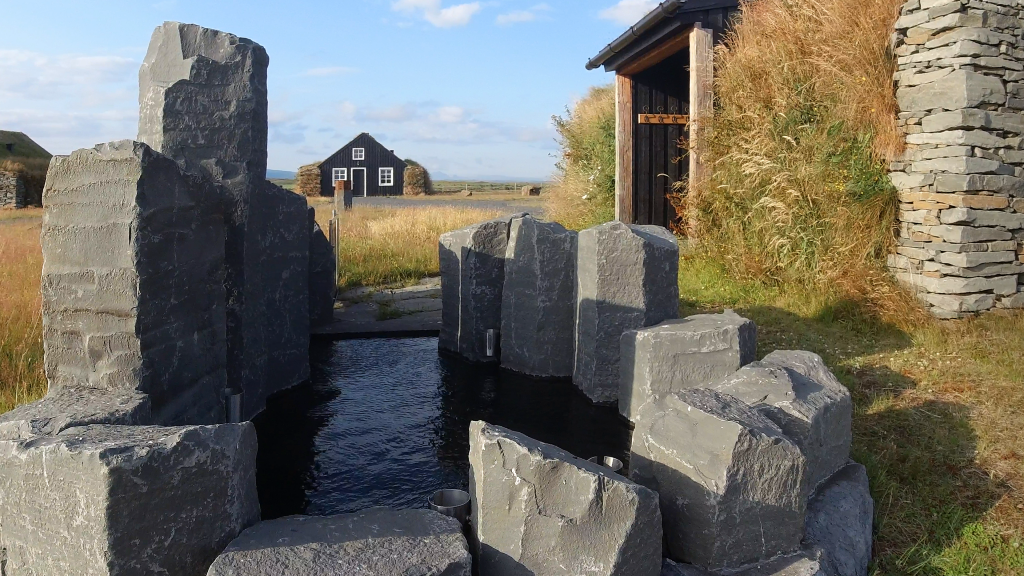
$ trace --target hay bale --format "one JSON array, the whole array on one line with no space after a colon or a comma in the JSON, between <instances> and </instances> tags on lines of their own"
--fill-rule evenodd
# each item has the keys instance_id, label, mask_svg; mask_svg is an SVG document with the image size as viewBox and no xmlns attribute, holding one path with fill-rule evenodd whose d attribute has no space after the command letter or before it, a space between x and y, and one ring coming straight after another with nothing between
<instances>
[{"instance_id":1,"label":"hay bale","mask_svg":"<svg viewBox=\"0 0 1024 576\"><path fill-rule=\"evenodd\" d=\"M319 162L300 167L296 176L295 192L308 197L317 197L322 196Z\"/></svg>"},{"instance_id":2,"label":"hay bale","mask_svg":"<svg viewBox=\"0 0 1024 576\"><path fill-rule=\"evenodd\" d=\"M433 190L432 181L428 171L416 162L410 160L406 160L407 166L404 172L404 180L403 195L410 196L432 194Z\"/></svg>"}]
</instances>

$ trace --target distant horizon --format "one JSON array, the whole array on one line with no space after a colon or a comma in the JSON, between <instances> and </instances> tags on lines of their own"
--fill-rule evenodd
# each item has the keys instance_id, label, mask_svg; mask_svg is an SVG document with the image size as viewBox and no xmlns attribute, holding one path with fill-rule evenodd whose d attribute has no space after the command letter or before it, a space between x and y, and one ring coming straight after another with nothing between
<instances>
[{"instance_id":1,"label":"distant horizon","mask_svg":"<svg viewBox=\"0 0 1024 576\"><path fill-rule=\"evenodd\" d=\"M511 181L544 181L553 175L559 151L552 116L561 114L593 86L611 83L612 74L584 69L587 61L659 2L655 0L600 0L584 5L568 0L490 0L380 0L338 3L307 1L300 8L262 0L209 3L196 0L151 0L147 2L86 4L72 0L46 0L8 7L0 24L0 128L24 132L53 154L65 154L100 143L137 137L138 73L153 29L165 21L189 22L249 38L265 47L271 62L268 74L270 164L293 172L301 165L324 159L361 132L368 132L402 157L416 159L433 172L459 176L455 179L481 180L512 173Z\"/></svg>"}]
</instances>

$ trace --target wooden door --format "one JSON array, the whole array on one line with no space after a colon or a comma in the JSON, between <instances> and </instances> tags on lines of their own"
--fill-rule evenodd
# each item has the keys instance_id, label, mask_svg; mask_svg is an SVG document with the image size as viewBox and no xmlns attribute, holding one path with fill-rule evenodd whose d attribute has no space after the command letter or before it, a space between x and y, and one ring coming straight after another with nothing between
<instances>
[{"instance_id":1,"label":"wooden door","mask_svg":"<svg viewBox=\"0 0 1024 576\"><path fill-rule=\"evenodd\" d=\"M364 197L367 195L366 176L366 168L352 168L351 173L353 196L360 197Z\"/></svg>"},{"instance_id":2,"label":"wooden door","mask_svg":"<svg viewBox=\"0 0 1024 576\"><path fill-rule=\"evenodd\" d=\"M668 197L677 191L673 187L686 178L689 163L686 151L687 128L685 124L649 124L636 121L643 114L674 115L687 115L689 111L689 61L688 50L683 50L654 66L635 75L632 82L634 132L633 137L633 211L636 224L652 224L668 227L679 221Z\"/></svg>"}]
</instances>

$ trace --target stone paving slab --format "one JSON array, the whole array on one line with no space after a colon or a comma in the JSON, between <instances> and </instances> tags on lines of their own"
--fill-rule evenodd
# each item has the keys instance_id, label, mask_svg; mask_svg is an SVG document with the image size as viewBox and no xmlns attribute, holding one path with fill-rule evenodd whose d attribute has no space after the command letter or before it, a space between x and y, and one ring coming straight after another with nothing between
<instances>
[{"instance_id":1,"label":"stone paving slab","mask_svg":"<svg viewBox=\"0 0 1024 576\"><path fill-rule=\"evenodd\" d=\"M314 331L312 336L336 339L348 339L387 336L435 336L439 334L441 323L441 301L440 278L426 278L415 286L384 290L365 287L348 290L339 295L334 314L335 321Z\"/></svg>"}]
</instances>

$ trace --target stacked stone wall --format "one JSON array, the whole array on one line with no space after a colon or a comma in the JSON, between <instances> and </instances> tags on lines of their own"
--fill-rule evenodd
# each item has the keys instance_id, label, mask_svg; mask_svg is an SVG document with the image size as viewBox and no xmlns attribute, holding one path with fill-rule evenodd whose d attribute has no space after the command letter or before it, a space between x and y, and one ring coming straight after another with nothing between
<instances>
[{"instance_id":1,"label":"stacked stone wall","mask_svg":"<svg viewBox=\"0 0 1024 576\"><path fill-rule=\"evenodd\" d=\"M27 203L27 193L23 182L16 174L4 171L0 171L0 208L23 208Z\"/></svg>"},{"instance_id":2,"label":"stacked stone wall","mask_svg":"<svg viewBox=\"0 0 1024 576\"><path fill-rule=\"evenodd\" d=\"M900 210L898 253L890 256L889 265L901 282L913 288L935 316L956 319L994 308L1024 308L1020 274L1024 269L1024 132L1024 45L1021 35L1021 10L1016 0L912 0L904 5L893 40L898 64L896 75L899 123L906 135L907 149L902 159L892 165L891 180L899 191Z\"/></svg>"}]
</instances>

